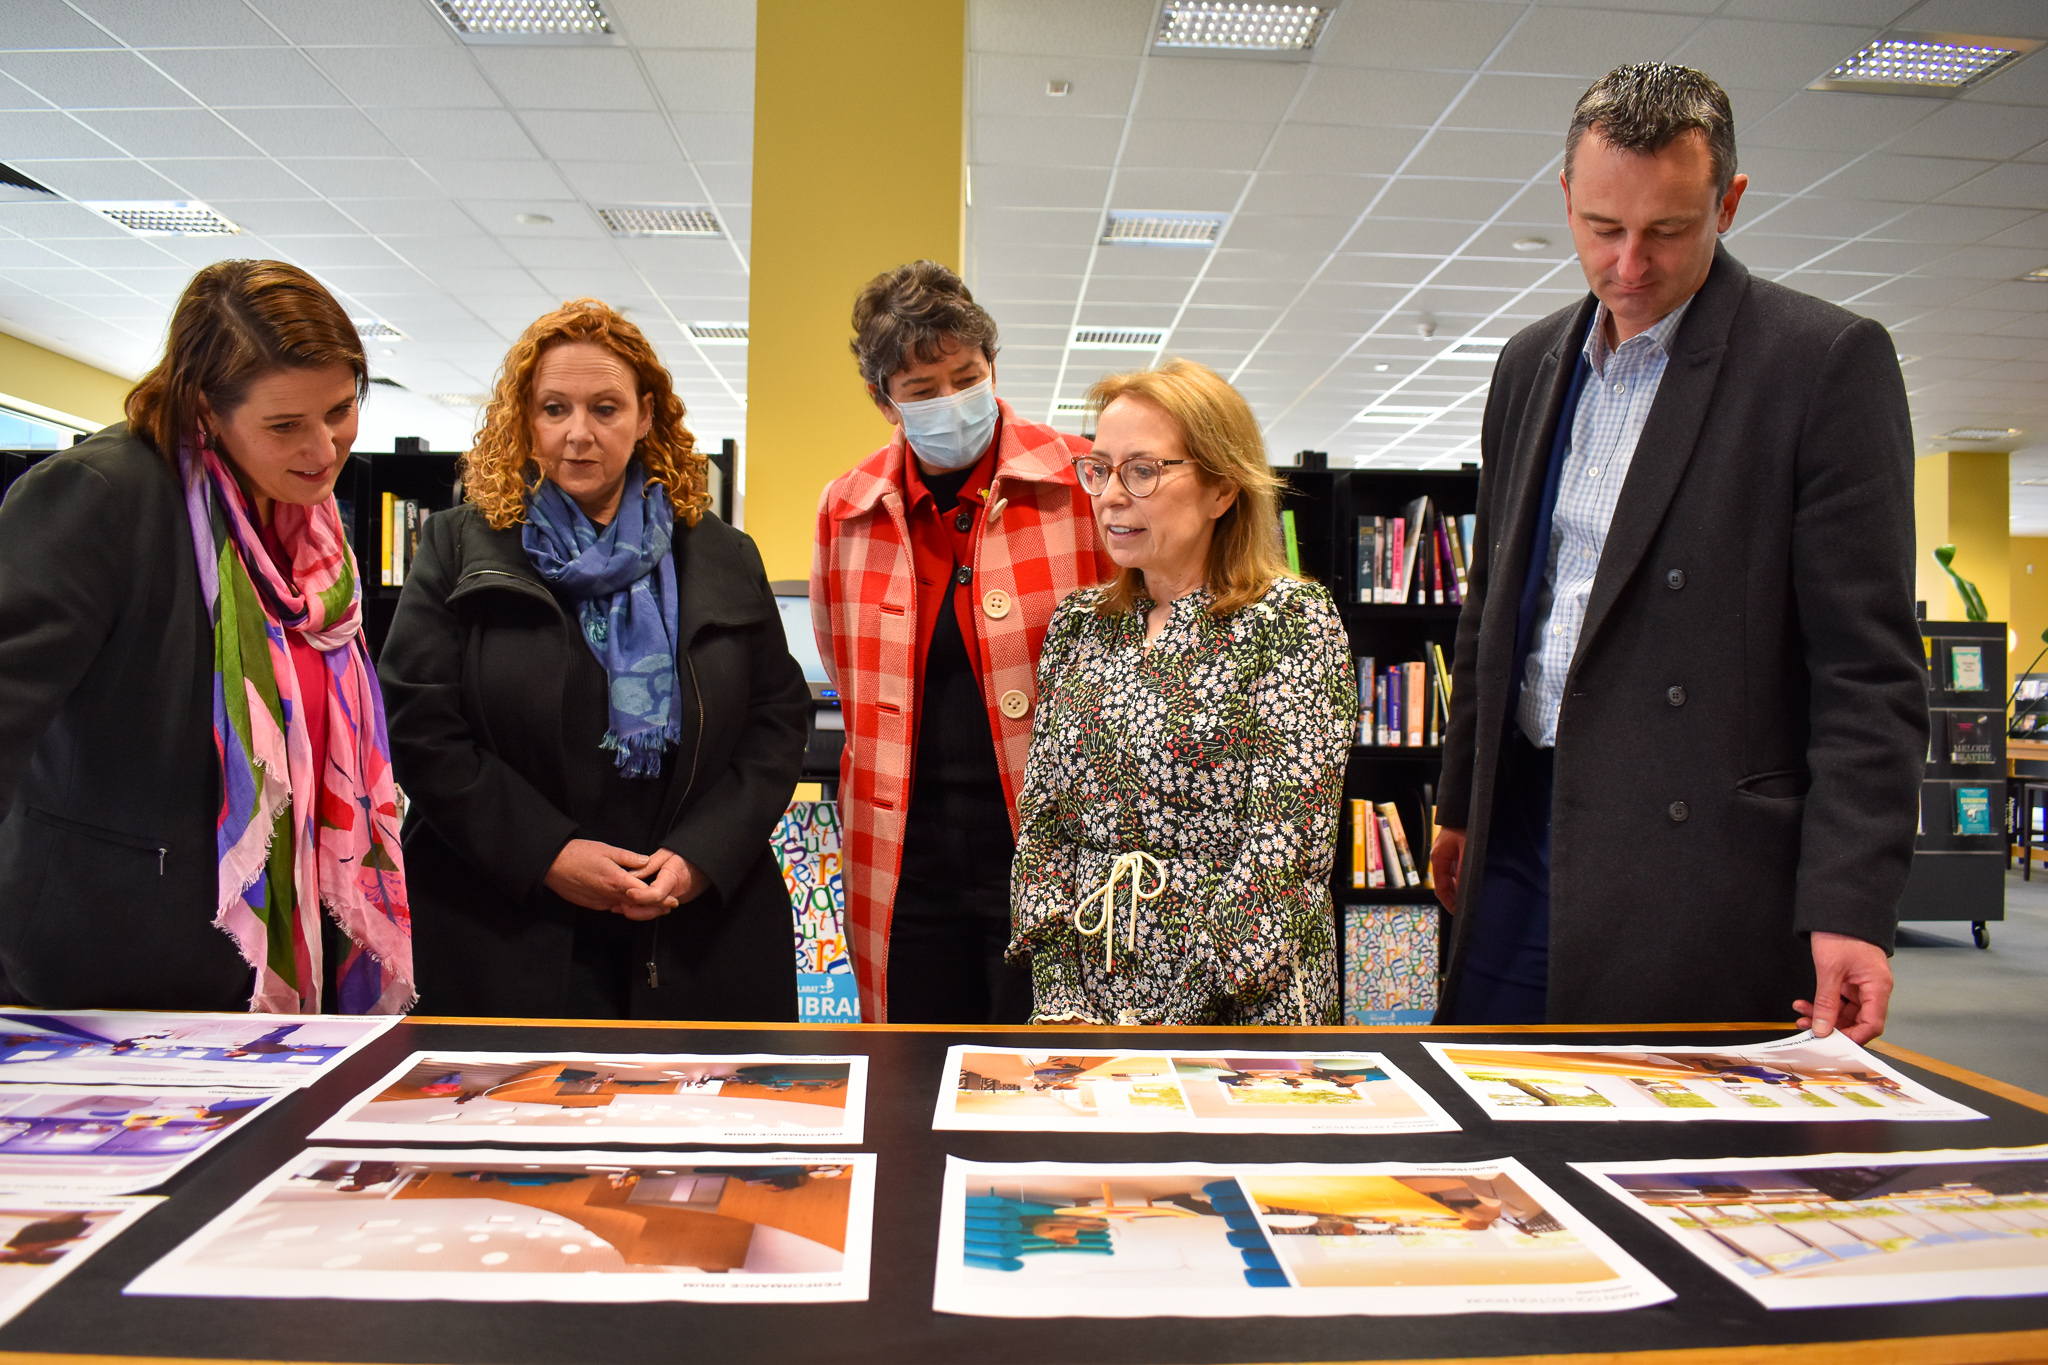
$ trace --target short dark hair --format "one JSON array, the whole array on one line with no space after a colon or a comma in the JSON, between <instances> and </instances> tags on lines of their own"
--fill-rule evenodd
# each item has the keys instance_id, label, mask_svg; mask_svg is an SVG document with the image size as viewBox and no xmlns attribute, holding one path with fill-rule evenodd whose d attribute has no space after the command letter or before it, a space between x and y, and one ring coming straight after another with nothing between
<instances>
[{"instance_id":1,"label":"short dark hair","mask_svg":"<svg viewBox=\"0 0 2048 1365\"><path fill-rule=\"evenodd\" d=\"M1673 63L1657 62L1618 66L1592 85L1578 100L1567 136L1564 171L1569 181L1577 145L1587 129L1595 129L1610 146L1652 156L1685 134L1696 130L1704 136L1711 160L1718 197L1725 194L1736 172L1737 160L1730 100L1721 86L1699 70Z\"/></svg>"},{"instance_id":2,"label":"short dark hair","mask_svg":"<svg viewBox=\"0 0 2048 1365\"><path fill-rule=\"evenodd\" d=\"M877 276L862 289L854 308L852 349L864 380L886 398L888 379L913 361L928 363L941 357L946 339L977 348L992 362L999 346L996 324L954 272L937 262L921 259Z\"/></svg>"},{"instance_id":3,"label":"short dark hair","mask_svg":"<svg viewBox=\"0 0 2048 1365\"><path fill-rule=\"evenodd\" d=\"M354 374L359 403L368 390L368 367L360 337L346 312L317 280L298 267L278 260L226 260L206 266L190 280L173 310L164 356L127 396L124 409L132 432L175 466L179 445L198 436L202 399L223 419L240 406L254 381L280 370L346 365Z\"/></svg>"}]
</instances>

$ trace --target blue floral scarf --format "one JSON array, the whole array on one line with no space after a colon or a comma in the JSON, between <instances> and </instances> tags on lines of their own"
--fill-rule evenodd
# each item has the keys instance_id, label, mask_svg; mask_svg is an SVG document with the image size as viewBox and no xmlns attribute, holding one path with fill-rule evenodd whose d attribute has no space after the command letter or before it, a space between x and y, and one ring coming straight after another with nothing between
<instances>
[{"instance_id":1,"label":"blue floral scarf","mask_svg":"<svg viewBox=\"0 0 2048 1365\"><path fill-rule=\"evenodd\" d=\"M602 747L615 751L622 776L658 777L662 770L662 751L680 741L680 725L676 697L677 581L672 553L673 514L665 493L649 485L637 458L628 465L625 489L614 519L601 532L565 492L545 478L528 498L522 543L535 569L565 597L577 604L581 633L608 677L610 716Z\"/></svg>"}]
</instances>

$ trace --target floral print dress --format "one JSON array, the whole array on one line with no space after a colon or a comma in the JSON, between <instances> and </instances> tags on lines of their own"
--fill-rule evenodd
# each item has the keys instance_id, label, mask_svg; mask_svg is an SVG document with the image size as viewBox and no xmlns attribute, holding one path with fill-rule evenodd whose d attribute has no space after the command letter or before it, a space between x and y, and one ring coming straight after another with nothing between
<instances>
[{"instance_id":1,"label":"floral print dress","mask_svg":"<svg viewBox=\"0 0 2048 1365\"><path fill-rule=\"evenodd\" d=\"M1120 1024L1336 1024L1338 976L1329 877L1356 702L1348 640L1331 596L1321 585L1283 577L1261 600L1220 620L1210 614L1206 591L1180 598L1156 642L1145 641L1146 599L1119 616L1098 616L1101 589L1075 591L1055 611L1040 658L1039 704L1019 807L1021 831L1012 871L1013 958L1031 957L1038 1018L1069 1016ZM1121 856L1126 864L1105 923L1102 897L1075 911L1109 879Z\"/></svg>"}]
</instances>

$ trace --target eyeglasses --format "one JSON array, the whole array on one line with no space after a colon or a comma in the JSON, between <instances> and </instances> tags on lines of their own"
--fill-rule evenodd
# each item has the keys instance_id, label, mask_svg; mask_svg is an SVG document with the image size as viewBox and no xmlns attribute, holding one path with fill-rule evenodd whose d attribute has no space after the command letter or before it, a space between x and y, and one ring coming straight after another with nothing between
<instances>
[{"instance_id":1,"label":"eyeglasses","mask_svg":"<svg viewBox=\"0 0 2048 1365\"><path fill-rule=\"evenodd\" d=\"M1112 477L1117 479L1131 497L1140 499L1150 496L1158 487L1164 467L1189 463L1186 459L1133 459L1116 466L1094 457L1076 457L1072 463L1080 483L1089 496L1100 496L1106 492Z\"/></svg>"}]
</instances>

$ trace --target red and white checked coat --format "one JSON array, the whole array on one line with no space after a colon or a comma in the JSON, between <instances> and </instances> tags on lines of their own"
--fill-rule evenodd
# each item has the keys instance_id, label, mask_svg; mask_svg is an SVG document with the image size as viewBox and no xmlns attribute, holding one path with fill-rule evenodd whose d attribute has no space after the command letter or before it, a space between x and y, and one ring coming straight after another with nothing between
<instances>
[{"instance_id":1,"label":"red and white checked coat","mask_svg":"<svg viewBox=\"0 0 2048 1365\"><path fill-rule=\"evenodd\" d=\"M848 939L866 1022L887 1022L887 949L914 765L917 642L928 626L917 619L917 590L904 497L905 442L900 426L888 443L829 485L821 498L809 597L821 653L836 680L847 728L839 794ZM1089 442L1021 419L1000 399L1001 427L994 477L974 540L971 569L978 657L988 662L980 680L1013 829L1032 728L1039 654L1054 608L1072 590L1104 581L1116 571L1100 543L1087 498L1071 469L1071 459L1090 450ZM1000 616L989 611L992 592L1008 607Z\"/></svg>"}]
</instances>

